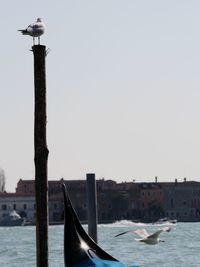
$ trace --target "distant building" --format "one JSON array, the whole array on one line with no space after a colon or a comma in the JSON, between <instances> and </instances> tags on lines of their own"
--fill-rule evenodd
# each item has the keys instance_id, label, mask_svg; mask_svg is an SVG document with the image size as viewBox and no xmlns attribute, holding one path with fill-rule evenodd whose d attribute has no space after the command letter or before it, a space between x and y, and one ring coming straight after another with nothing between
<instances>
[{"instance_id":1,"label":"distant building","mask_svg":"<svg viewBox=\"0 0 200 267\"><path fill-rule=\"evenodd\" d=\"M141 183L139 187L140 187L140 204L139 208L141 213L141 217L142 217L144 221L155 221L164 216L164 194L163 189L161 184L156 182L157 183Z\"/></svg>"},{"instance_id":2,"label":"distant building","mask_svg":"<svg viewBox=\"0 0 200 267\"><path fill-rule=\"evenodd\" d=\"M167 217L179 219L177 220L182 221L200 221L200 183L198 182L189 181L187 182L185 178L184 182L178 182L177 179L174 183L170 183L164 187L164 195L165 197L164 202L164 206L165 214Z\"/></svg>"},{"instance_id":3,"label":"distant building","mask_svg":"<svg viewBox=\"0 0 200 267\"><path fill-rule=\"evenodd\" d=\"M167 217L171 219L178 219L178 221L200 221L200 182L185 181L181 182L166 182L158 183L156 177L155 182L145 183L128 182L116 183L115 181L102 179L96 180L97 193L98 223L111 222L124 219L129 220L151 222L163 217ZM49 204L49 219L50 223L63 222L64 214L63 195L61 185L64 181L68 189L71 200L79 218L82 221L87 221L86 181L87 180L67 180L61 179L48 182ZM34 180L22 180L21 178L17 184L16 193L0 193L0 219L8 212L15 210L24 217L34 223L36 210L35 201L35 184Z\"/></svg>"},{"instance_id":4,"label":"distant building","mask_svg":"<svg viewBox=\"0 0 200 267\"><path fill-rule=\"evenodd\" d=\"M29 221L34 222L35 222L35 215L36 211L35 200L34 196L27 196L14 193L0 193L0 219L9 214L11 211L15 210L20 216L28 219Z\"/></svg>"}]
</instances>

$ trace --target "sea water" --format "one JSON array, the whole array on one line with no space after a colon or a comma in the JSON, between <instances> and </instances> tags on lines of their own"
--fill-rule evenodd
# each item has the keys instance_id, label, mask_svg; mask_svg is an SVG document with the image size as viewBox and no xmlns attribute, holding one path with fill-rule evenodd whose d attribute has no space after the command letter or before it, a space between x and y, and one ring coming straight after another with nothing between
<instances>
[{"instance_id":1,"label":"sea water","mask_svg":"<svg viewBox=\"0 0 200 267\"><path fill-rule=\"evenodd\" d=\"M122 221L112 224L98 225L98 244L111 255L129 266L137 265L141 267L200 267L200 223L178 223L175 225L171 225L173 229L169 232L163 232L160 237L165 241L156 245L148 245L135 241L137 237L135 233L129 233L117 237L113 237L118 233L129 230L143 229L144 227L150 234L166 225L138 224L126 221ZM0 227L0 267L32 267L36 266L35 230L35 226L27 226L25 227ZM49 226L49 267L64 267L63 242L63 233L64 229L63 225L58 226ZM86 230L87 232L87 226L84 226Z\"/></svg>"}]
</instances>

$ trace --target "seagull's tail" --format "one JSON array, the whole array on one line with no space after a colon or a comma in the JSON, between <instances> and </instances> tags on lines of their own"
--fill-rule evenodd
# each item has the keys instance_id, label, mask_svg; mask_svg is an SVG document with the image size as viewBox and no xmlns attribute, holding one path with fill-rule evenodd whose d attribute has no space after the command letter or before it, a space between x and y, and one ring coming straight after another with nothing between
<instances>
[{"instance_id":1,"label":"seagull's tail","mask_svg":"<svg viewBox=\"0 0 200 267\"><path fill-rule=\"evenodd\" d=\"M24 30L17 30L19 31L24 35L29 35L29 33L26 29Z\"/></svg>"}]
</instances>

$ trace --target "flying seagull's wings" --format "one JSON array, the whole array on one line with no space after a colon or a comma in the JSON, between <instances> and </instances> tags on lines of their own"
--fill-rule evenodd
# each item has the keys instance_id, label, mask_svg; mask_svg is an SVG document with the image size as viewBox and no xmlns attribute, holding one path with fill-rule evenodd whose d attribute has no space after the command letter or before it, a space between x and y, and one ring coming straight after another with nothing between
<instances>
[{"instance_id":1,"label":"flying seagull's wings","mask_svg":"<svg viewBox=\"0 0 200 267\"><path fill-rule=\"evenodd\" d=\"M134 232L134 230L130 230L123 232L116 235L113 237L119 237L117 236L123 235L130 232Z\"/></svg>"},{"instance_id":2,"label":"flying seagull's wings","mask_svg":"<svg viewBox=\"0 0 200 267\"><path fill-rule=\"evenodd\" d=\"M171 227L165 227L157 231L148 237L149 238L158 238L161 233L163 232L167 232L171 231Z\"/></svg>"},{"instance_id":3,"label":"flying seagull's wings","mask_svg":"<svg viewBox=\"0 0 200 267\"><path fill-rule=\"evenodd\" d=\"M113 237L117 237L121 235L125 235L124 234L132 232L137 234L142 238L147 238L149 235L145 229L139 229L135 230L129 230L118 234Z\"/></svg>"},{"instance_id":4,"label":"flying seagull's wings","mask_svg":"<svg viewBox=\"0 0 200 267\"><path fill-rule=\"evenodd\" d=\"M161 229L152 234L149 234L146 229L129 230L127 231L122 232L114 236L115 237L117 237L125 234L128 233L132 232L137 234L137 235L141 237L141 239L134 239L138 241L149 239L153 239L154 240L158 239L159 235L163 232L167 232L171 231L172 228L170 227L165 227Z\"/></svg>"},{"instance_id":5,"label":"flying seagull's wings","mask_svg":"<svg viewBox=\"0 0 200 267\"><path fill-rule=\"evenodd\" d=\"M145 230L147 229L138 229L133 232L135 233L141 237L142 239L143 237L143 239L148 237L149 235L147 231Z\"/></svg>"},{"instance_id":6,"label":"flying seagull's wings","mask_svg":"<svg viewBox=\"0 0 200 267\"><path fill-rule=\"evenodd\" d=\"M161 232L163 232L162 228L161 230L159 230L152 234L147 237L149 238L158 238Z\"/></svg>"}]
</instances>

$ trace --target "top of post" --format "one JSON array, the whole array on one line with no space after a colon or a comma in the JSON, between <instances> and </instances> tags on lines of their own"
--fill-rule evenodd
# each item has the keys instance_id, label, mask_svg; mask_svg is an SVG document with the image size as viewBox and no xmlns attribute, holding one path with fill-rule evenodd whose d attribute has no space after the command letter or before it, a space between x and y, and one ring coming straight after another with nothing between
<instances>
[{"instance_id":1,"label":"top of post","mask_svg":"<svg viewBox=\"0 0 200 267\"><path fill-rule=\"evenodd\" d=\"M33 45L32 48L33 52L36 51L46 51L46 46L44 45Z\"/></svg>"},{"instance_id":2,"label":"top of post","mask_svg":"<svg viewBox=\"0 0 200 267\"><path fill-rule=\"evenodd\" d=\"M44 57L48 54L49 50L48 48L46 51L46 46L42 45L34 45L33 44L32 48L31 52L32 51L34 55L43 56Z\"/></svg>"}]
</instances>

